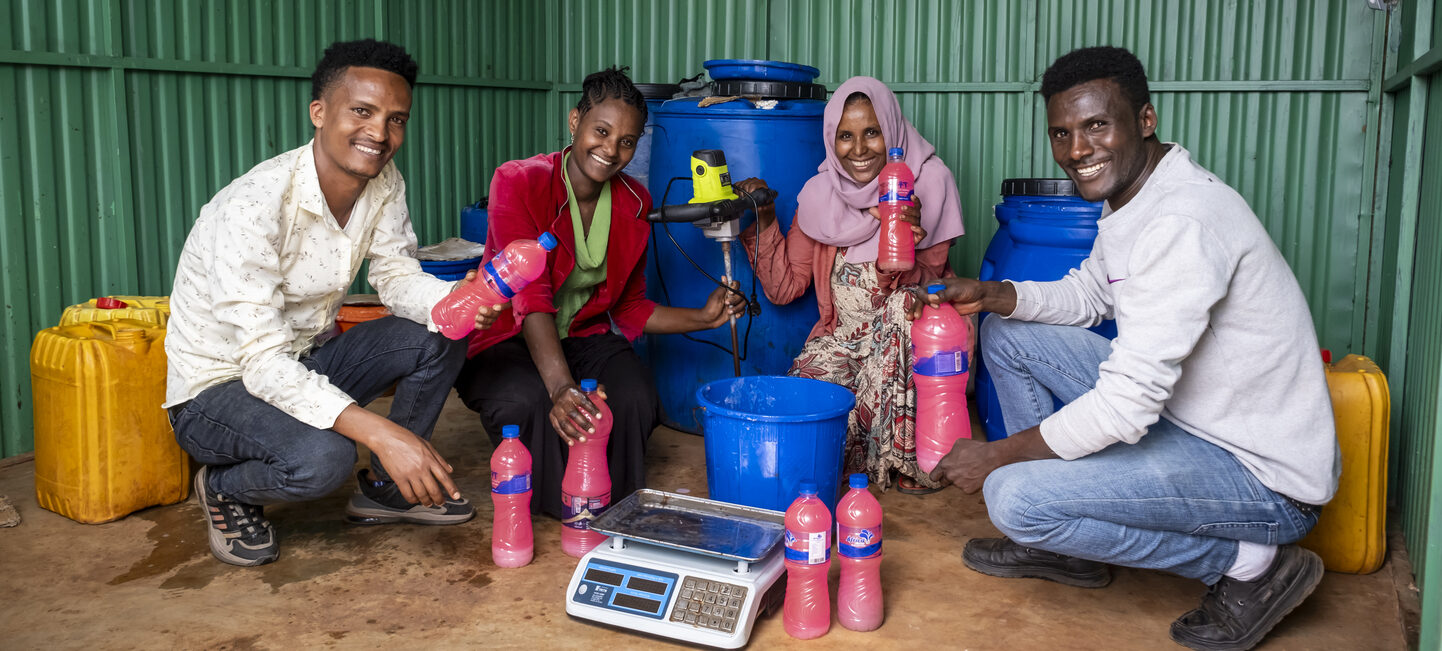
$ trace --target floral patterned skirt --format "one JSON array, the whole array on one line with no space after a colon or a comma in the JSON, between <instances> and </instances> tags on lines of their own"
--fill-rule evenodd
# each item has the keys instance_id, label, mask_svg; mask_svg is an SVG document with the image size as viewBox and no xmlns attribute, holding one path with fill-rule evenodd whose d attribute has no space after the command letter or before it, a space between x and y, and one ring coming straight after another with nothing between
<instances>
[{"instance_id":1,"label":"floral patterned skirt","mask_svg":"<svg viewBox=\"0 0 1442 651\"><path fill-rule=\"evenodd\" d=\"M910 323L906 318L907 302L914 286L906 286L888 294L878 285L874 263L851 264L838 254L830 277L838 323L833 333L808 340L787 374L821 380L845 386L856 394L857 404L849 415L844 460L845 473L863 472L883 491L895 480L893 474L908 477L925 487L939 487L917 465L915 441L916 393L911 370Z\"/></svg>"}]
</instances>

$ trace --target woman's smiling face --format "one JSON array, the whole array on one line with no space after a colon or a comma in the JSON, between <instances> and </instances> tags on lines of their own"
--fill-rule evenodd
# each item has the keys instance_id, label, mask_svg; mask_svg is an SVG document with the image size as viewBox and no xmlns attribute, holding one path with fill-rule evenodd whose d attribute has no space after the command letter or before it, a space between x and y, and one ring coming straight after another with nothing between
<instances>
[{"instance_id":1,"label":"woman's smiling face","mask_svg":"<svg viewBox=\"0 0 1442 651\"><path fill-rule=\"evenodd\" d=\"M871 101L864 97L848 101L844 107L834 137L834 151L843 169L859 184L865 184L876 178L886 162L887 146Z\"/></svg>"},{"instance_id":2,"label":"woman's smiling face","mask_svg":"<svg viewBox=\"0 0 1442 651\"><path fill-rule=\"evenodd\" d=\"M579 171L588 179L598 184L606 182L629 163L635 154L636 145L642 134L644 122L639 110L618 98L607 98L591 107L583 116L574 108L569 119L574 140L571 158Z\"/></svg>"}]
</instances>

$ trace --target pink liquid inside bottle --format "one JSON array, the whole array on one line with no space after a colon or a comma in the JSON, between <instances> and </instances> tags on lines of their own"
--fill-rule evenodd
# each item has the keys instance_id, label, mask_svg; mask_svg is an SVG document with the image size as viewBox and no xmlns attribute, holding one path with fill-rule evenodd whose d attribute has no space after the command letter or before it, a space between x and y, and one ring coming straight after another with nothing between
<instances>
[{"instance_id":1,"label":"pink liquid inside bottle","mask_svg":"<svg viewBox=\"0 0 1442 651\"><path fill-rule=\"evenodd\" d=\"M856 631L871 631L880 627L884 618L883 596L880 575L882 552L882 509L877 499L867 488L868 482L866 474L850 474L849 483L850 489L842 498L836 508L838 555L840 573L837 594L837 618L843 627Z\"/></svg>"},{"instance_id":2,"label":"pink liquid inside bottle","mask_svg":"<svg viewBox=\"0 0 1442 651\"><path fill-rule=\"evenodd\" d=\"M921 316L911 323L911 339L913 358L913 375L917 393L916 444L918 465L922 471L930 473L950 450L957 439L971 438L971 425L965 394L968 375L968 346L970 338L970 323L948 304L944 303L938 307L924 306ZM944 290L944 285L937 283L927 287L927 293L934 294Z\"/></svg>"},{"instance_id":3,"label":"pink liquid inside bottle","mask_svg":"<svg viewBox=\"0 0 1442 651\"><path fill-rule=\"evenodd\" d=\"M830 565L832 517L825 504L818 496L816 482L802 481L799 487L800 495L785 512L785 564L787 576L783 610L784 629L790 636L800 639L811 639L824 635L829 629L831 619L828 586L828 574Z\"/></svg>"},{"instance_id":4,"label":"pink liquid inside bottle","mask_svg":"<svg viewBox=\"0 0 1442 651\"><path fill-rule=\"evenodd\" d=\"M908 271L915 266L915 237L910 224L896 217L913 204L914 175L904 161L904 149L897 147L889 148L887 163L878 175L879 191L878 207L881 219L881 233L876 267L882 271L894 273Z\"/></svg>"},{"instance_id":5,"label":"pink liquid inside bottle","mask_svg":"<svg viewBox=\"0 0 1442 651\"><path fill-rule=\"evenodd\" d=\"M590 530L590 522L611 504L611 482L606 454L612 423L612 413L597 392L597 380L585 379L579 385L601 412L592 422L596 432L585 435L586 440L575 444L570 450L568 462L562 480L562 520L561 539L563 552L579 559L604 541L606 536Z\"/></svg>"},{"instance_id":6,"label":"pink liquid inside bottle","mask_svg":"<svg viewBox=\"0 0 1442 651\"><path fill-rule=\"evenodd\" d=\"M507 568L523 567L533 559L533 533L530 513L532 458L528 450L519 440L519 426L506 424L503 428L503 440L493 453L491 460L491 495L494 508L492 542L493 560L497 566Z\"/></svg>"},{"instance_id":7,"label":"pink liquid inside bottle","mask_svg":"<svg viewBox=\"0 0 1442 651\"><path fill-rule=\"evenodd\" d=\"M557 245L557 239L547 231L536 240L521 239L511 242L490 260L482 264L474 281L453 291L436 304L431 311L432 319L441 333L452 340L462 339L473 330L478 307L505 303L543 273L546 267L546 253Z\"/></svg>"}]
</instances>

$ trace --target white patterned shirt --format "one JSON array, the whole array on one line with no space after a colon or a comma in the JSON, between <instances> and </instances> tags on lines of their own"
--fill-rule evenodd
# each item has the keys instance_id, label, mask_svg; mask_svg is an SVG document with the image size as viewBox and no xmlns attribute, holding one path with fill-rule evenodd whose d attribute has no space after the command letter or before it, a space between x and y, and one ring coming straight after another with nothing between
<instances>
[{"instance_id":1,"label":"white patterned shirt","mask_svg":"<svg viewBox=\"0 0 1442 651\"><path fill-rule=\"evenodd\" d=\"M456 286L423 272L414 256L418 245L406 206L404 181L392 161L368 184L354 206L345 229L339 226L327 207L316 171L312 142L261 163L220 191L200 212L181 253L170 302L171 313L165 345L168 358L167 407L186 402L212 386L240 378L250 393L314 428L331 428L341 411L355 400L317 373L306 368L298 359L333 335L338 310L364 259L371 259L368 279L392 313L437 330L430 319L430 308Z\"/></svg>"}]
</instances>

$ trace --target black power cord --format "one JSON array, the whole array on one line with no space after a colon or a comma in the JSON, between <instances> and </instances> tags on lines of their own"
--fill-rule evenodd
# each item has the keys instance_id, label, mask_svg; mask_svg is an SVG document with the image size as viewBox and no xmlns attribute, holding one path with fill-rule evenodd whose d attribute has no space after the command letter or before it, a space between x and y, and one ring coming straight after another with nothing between
<instances>
[{"instance_id":1,"label":"black power cord","mask_svg":"<svg viewBox=\"0 0 1442 651\"><path fill-rule=\"evenodd\" d=\"M740 290L722 282L710 274L691 258L669 230L669 223L661 222L668 238L679 253L699 272L714 284L742 298L747 304L747 321L741 344L741 351L733 351L725 346L692 336L688 333L680 333L687 340L711 346L736 357L739 361L746 361L749 353L749 336L755 316L761 315L761 309L756 292L756 274L753 268L749 299ZM672 300L665 282L663 269L659 256L659 246L652 246L653 257L656 267L657 279L667 306L671 306ZM678 180L690 180L685 177L673 177L668 182L660 204L664 206L672 184ZM756 199L750 193L746 193L746 198L752 205L753 215L759 208ZM655 223L652 222L652 240L655 241Z\"/></svg>"}]
</instances>

